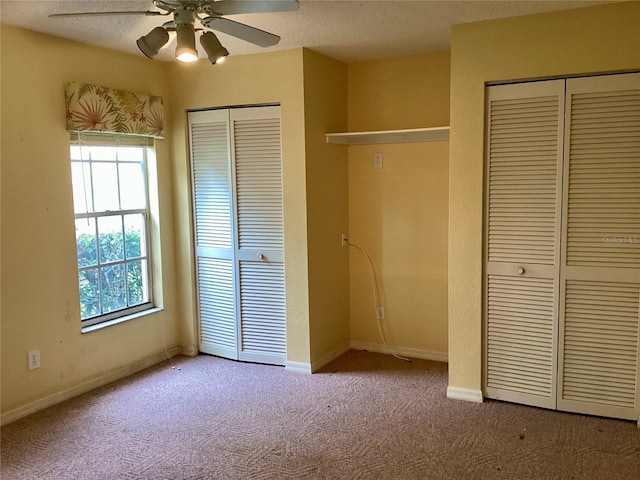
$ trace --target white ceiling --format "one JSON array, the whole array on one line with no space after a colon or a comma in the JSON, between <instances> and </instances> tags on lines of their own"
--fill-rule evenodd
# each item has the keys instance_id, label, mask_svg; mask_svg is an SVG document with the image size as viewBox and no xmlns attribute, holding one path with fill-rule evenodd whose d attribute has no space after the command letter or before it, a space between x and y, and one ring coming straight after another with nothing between
<instances>
[{"instance_id":1,"label":"white ceiling","mask_svg":"<svg viewBox=\"0 0 640 480\"><path fill-rule=\"evenodd\" d=\"M221 33L217 36L233 56L302 47L307 47L344 62L352 62L446 50L450 48L451 26L455 24L589 6L609 2L605 1L560 0L511 1L457 0L432 1L418 0L401 1L393 0L375 1L371 0L300 0L300 9L295 12L234 15L228 18L280 35L282 39L277 46L264 49ZM121 16L98 17L48 18L48 14L85 11L132 10L156 10L151 0L0 0L0 22L117 50L139 54L135 41L154 27L163 24L169 17ZM156 59L173 61L173 48L166 48Z\"/></svg>"}]
</instances>

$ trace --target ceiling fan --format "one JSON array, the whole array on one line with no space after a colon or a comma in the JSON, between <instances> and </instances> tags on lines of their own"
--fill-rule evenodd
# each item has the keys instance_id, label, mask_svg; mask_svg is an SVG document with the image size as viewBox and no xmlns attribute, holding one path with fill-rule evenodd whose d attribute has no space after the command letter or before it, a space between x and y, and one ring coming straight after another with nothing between
<instances>
[{"instance_id":1,"label":"ceiling fan","mask_svg":"<svg viewBox=\"0 0 640 480\"><path fill-rule=\"evenodd\" d=\"M155 28L137 40L137 44L142 53L149 58L154 58L162 47L168 44L172 36L177 36L176 59L182 62L193 62L199 59L195 44L195 33L204 29L195 27L196 19L206 29L210 29L230 35L262 47L268 47L278 44L280 36L223 17L227 15L294 11L298 9L298 0L153 0L153 5L162 11L157 10L84 12L52 14L48 17L68 17L125 15L166 16L173 14L173 19ZM210 31L204 31L199 40L212 65L221 62L229 53L222 45L214 33Z\"/></svg>"}]
</instances>

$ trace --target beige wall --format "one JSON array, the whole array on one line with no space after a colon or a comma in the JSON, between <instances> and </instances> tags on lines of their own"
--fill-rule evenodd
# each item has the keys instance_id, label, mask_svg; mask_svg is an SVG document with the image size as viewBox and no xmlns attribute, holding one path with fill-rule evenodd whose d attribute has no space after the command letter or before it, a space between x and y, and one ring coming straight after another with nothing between
<instances>
[{"instance_id":1,"label":"beige wall","mask_svg":"<svg viewBox=\"0 0 640 480\"><path fill-rule=\"evenodd\" d=\"M339 248L339 234L347 225L351 239L369 250L380 273L387 307L385 326L390 340L399 346L435 352L447 352L447 314L449 321L450 386L480 390L481 360L482 193L484 82L640 69L639 2L629 3L457 26L453 32L453 54L451 58L451 153L446 142L349 147L323 144L326 131L378 130L447 125L449 121L449 54L440 53L345 65L304 49L229 58L226 63L212 67L205 61L189 66L157 62L6 26L0 27L2 64L1 78L1 271L2 413L51 396L60 395L160 356L164 349L179 345L189 354L197 349L186 117L187 109L279 102L282 106L283 154L285 203L288 360L310 364L340 347L349 338L356 341L379 343L371 302L368 274L358 253ZM84 335L80 333L68 143L65 129L63 83L79 80L164 96L170 137L157 143L160 250L157 270L163 287L162 312ZM26 351L36 348L41 350L42 368L28 372ZM372 155L378 152L384 154L384 169L372 170ZM345 256L351 256L348 289ZM347 307L352 319L346 324ZM347 187L349 215L346 221Z\"/></svg>"},{"instance_id":2,"label":"beige wall","mask_svg":"<svg viewBox=\"0 0 640 480\"><path fill-rule=\"evenodd\" d=\"M349 239L367 250L375 265L385 308L384 330L390 344L415 350L413 354L445 358L447 350L447 300L448 162L448 142L349 146ZM359 131L444 126L449 125L449 90L450 56L445 52L350 64L348 89L349 131ZM378 344L382 343L377 328L369 272L366 261L360 252L350 248L350 316L352 341ZM383 169L373 169L374 153L383 153Z\"/></svg>"},{"instance_id":3,"label":"beige wall","mask_svg":"<svg viewBox=\"0 0 640 480\"><path fill-rule=\"evenodd\" d=\"M552 13L462 25L453 27L451 82L451 132L449 185L449 387L479 391L481 387L482 339L482 256L484 90L486 82L556 77L640 69L640 2L630 2Z\"/></svg>"},{"instance_id":4,"label":"beige wall","mask_svg":"<svg viewBox=\"0 0 640 480\"><path fill-rule=\"evenodd\" d=\"M348 342L348 264L345 252L339 248L339 232L347 229L346 151L324 145L325 131L346 128L346 65L302 49L254 56L232 57L214 68L205 61L189 66L157 62L2 25L2 248L6 254L2 256L2 413L15 411L78 393L83 388L162 358L165 347L181 346L184 353L196 353L197 341L186 119L186 110L225 106L280 103L282 107L287 311L288 361L311 364L310 327L314 327L313 361ZM63 83L81 81L161 95L165 98L168 139L157 142L158 184L157 216L153 225L161 232L156 266L159 277L162 312L84 335L80 332L73 215L68 152L68 134L65 129ZM41 350L42 369L27 371L26 351L36 348ZM325 262L308 261L308 248ZM333 187L337 194L327 199L323 192ZM305 116L305 88L310 112ZM304 146L307 134L311 140L308 148ZM303 84L306 67L309 82ZM310 307L310 283L314 293ZM307 246L309 232L314 236Z\"/></svg>"},{"instance_id":5,"label":"beige wall","mask_svg":"<svg viewBox=\"0 0 640 480\"><path fill-rule=\"evenodd\" d=\"M195 290L194 254L192 240L187 117L187 110L246 105L281 104L285 241L285 266L287 333L287 361L310 363L308 268L307 263L307 233L303 61L303 49L227 58L225 62L214 67L204 60L194 65L170 64L171 106L171 121L169 128L173 145L173 185L175 193L176 243L177 255L181 260L178 266L178 278L181 320L180 329L181 344L196 353L198 344Z\"/></svg>"},{"instance_id":6,"label":"beige wall","mask_svg":"<svg viewBox=\"0 0 640 480\"><path fill-rule=\"evenodd\" d=\"M439 52L426 54L385 59L381 60L353 63L348 65L348 119L350 131L364 131L444 126L449 125L449 94L450 56L449 52Z\"/></svg>"},{"instance_id":7,"label":"beige wall","mask_svg":"<svg viewBox=\"0 0 640 480\"><path fill-rule=\"evenodd\" d=\"M161 250L157 251L159 279L163 285L162 312L86 334L81 334L69 152L69 136L66 130L63 84L70 81L80 81L160 95L166 99L169 93L164 65L135 56L89 46L3 25L0 30L2 67L1 71L2 125L1 159L2 303L1 334L2 388L2 414L50 395L63 395L99 377L115 373L150 358L161 359L165 348L177 345L175 280L171 180L168 141L157 141L157 163L159 214L153 224L160 229ZM27 368L27 351L40 349L42 368L30 372Z\"/></svg>"},{"instance_id":8,"label":"beige wall","mask_svg":"<svg viewBox=\"0 0 640 480\"><path fill-rule=\"evenodd\" d=\"M348 232L348 176L347 149L341 146L327 144L325 138L326 132L347 131L347 65L309 50L304 50L304 98L305 120L308 252L311 355L312 364L335 352L349 347L349 273L348 250L341 247L341 232Z\"/></svg>"}]
</instances>

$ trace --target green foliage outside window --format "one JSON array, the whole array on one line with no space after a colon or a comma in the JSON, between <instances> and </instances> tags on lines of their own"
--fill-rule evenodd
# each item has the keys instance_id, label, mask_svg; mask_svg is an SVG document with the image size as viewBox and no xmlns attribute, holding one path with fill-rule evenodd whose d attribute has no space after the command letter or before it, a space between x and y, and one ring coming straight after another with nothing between
<instances>
[{"instance_id":1,"label":"green foliage outside window","mask_svg":"<svg viewBox=\"0 0 640 480\"><path fill-rule=\"evenodd\" d=\"M129 230L124 233L124 242L122 232L99 234L100 265L98 265L98 252L95 235L83 234L77 237L77 254L79 267L96 267L79 270L79 280L81 320L144 303L147 297L143 289L143 269L145 260L127 260L140 257L142 253L140 232L136 230ZM127 262L109 265L110 262L121 261L126 258ZM100 281L102 288L102 299L100 295Z\"/></svg>"}]
</instances>

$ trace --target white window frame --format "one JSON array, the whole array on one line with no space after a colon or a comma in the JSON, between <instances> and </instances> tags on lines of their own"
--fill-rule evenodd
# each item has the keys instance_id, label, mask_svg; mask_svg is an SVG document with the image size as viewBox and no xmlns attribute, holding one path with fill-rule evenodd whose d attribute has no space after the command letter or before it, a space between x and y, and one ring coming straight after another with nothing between
<instances>
[{"instance_id":1,"label":"white window frame","mask_svg":"<svg viewBox=\"0 0 640 480\"><path fill-rule=\"evenodd\" d=\"M93 197L94 189L83 188L84 192L89 191L83 200L86 206L86 212L74 213L75 221L82 220L92 221L96 237L96 264L85 266L77 265L78 279L81 272L93 269L98 269L98 280L100 313L81 320L81 328L85 328L116 320L124 320L131 316L155 307L153 299L153 279L151 269L152 256L150 235L151 231L150 219L151 215L149 192L149 176L148 167L150 150L154 152L154 139L150 137L93 133L80 133L72 132L70 136L70 147L80 147L82 159L70 158L71 166L75 163L84 163L83 177L85 182L87 178L94 184L93 165L99 163L113 163L112 161L96 160L91 159L91 147L142 147L143 158L141 163L144 188L144 208L93 211L93 199L86 198L89 194ZM120 217L123 224L122 231L125 232L124 221L126 215L143 215L144 243L141 247L141 255L129 258L123 252L123 259L111 261L102 262L100 256L98 222L100 218ZM140 262L147 267L142 270L143 280L146 284L146 299L141 303L102 313L103 304L102 289L102 272L104 268L122 265L126 266L135 262ZM133 163L118 160L116 155L116 172L122 163ZM130 301L127 286L125 285L126 304ZM118 181L118 196L120 200L120 186ZM126 240L123 235L123 247ZM85 171L88 165L89 172ZM74 198L74 207L77 202Z\"/></svg>"}]
</instances>

